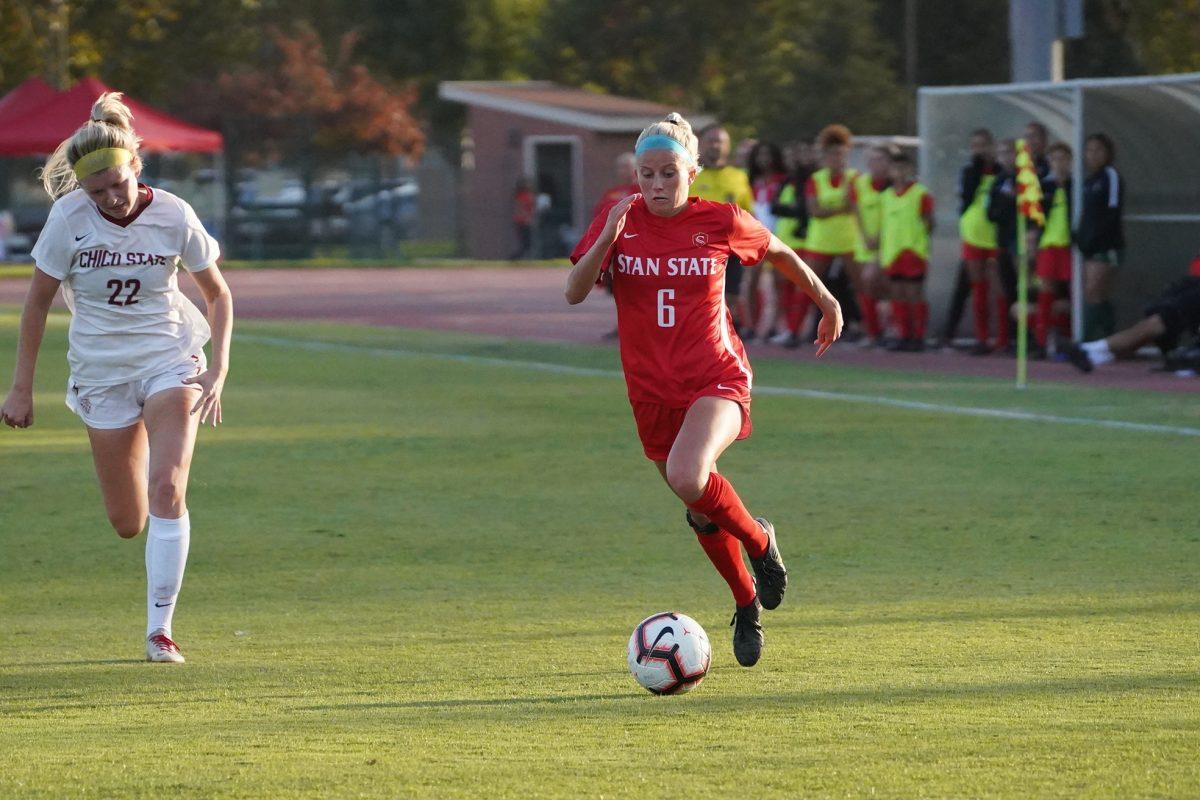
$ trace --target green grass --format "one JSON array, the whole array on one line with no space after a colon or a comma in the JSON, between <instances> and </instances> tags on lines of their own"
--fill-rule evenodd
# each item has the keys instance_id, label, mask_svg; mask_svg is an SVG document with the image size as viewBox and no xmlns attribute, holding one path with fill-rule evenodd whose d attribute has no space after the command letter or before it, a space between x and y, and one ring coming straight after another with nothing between
<instances>
[{"instance_id":1,"label":"green grass","mask_svg":"<svg viewBox=\"0 0 1200 800\"><path fill-rule=\"evenodd\" d=\"M240 335L343 342L346 349L323 353L246 339L236 342L222 429L201 433L189 498L195 533L175 630L190 661L181 667L141 663L144 585L141 541L123 542L107 530L81 425L62 407L64 318L55 315L40 362L36 427L0 437L0 797L735 797L1190 797L1200 795L1200 535L1196 523L1196 438L1044 423L1008 421L770 395L755 400L755 437L733 448L721 464L751 508L775 519L795 581L783 608L766 616L767 652L755 670L737 668L727 643L730 600L637 444L620 380L442 360L444 352L616 369L612 350L329 325L239 324ZM1004 383L763 361L758 383L1191 426L1198 413L1187 397L1049 386L1018 395ZM664 608L693 614L714 639L714 669L689 696L657 699L638 688L624 669L624 643L637 620ZM17 321L12 309L0 315L0 376L9 374ZM358 346L428 354L390 357Z\"/></svg>"}]
</instances>

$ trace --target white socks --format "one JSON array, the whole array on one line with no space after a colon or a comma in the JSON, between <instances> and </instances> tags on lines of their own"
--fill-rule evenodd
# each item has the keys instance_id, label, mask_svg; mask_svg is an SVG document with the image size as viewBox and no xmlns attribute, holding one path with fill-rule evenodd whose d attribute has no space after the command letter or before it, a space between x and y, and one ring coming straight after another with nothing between
<instances>
[{"instance_id":1,"label":"white socks","mask_svg":"<svg viewBox=\"0 0 1200 800\"><path fill-rule=\"evenodd\" d=\"M1086 352L1094 365L1098 366L1111 363L1115 358L1110 349L1106 339L1101 339L1081 344L1081 348Z\"/></svg>"},{"instance_id":2,"label":"white socks","mask_svg":"<svg viewBox=\"0 0 1200 800\"><path fill-rule=\"evenodd\" d=\"M180 590L190 542L190 519L187 511L179 519L165 519L150 515L145 554L148 587L147 594L147 636L161 630L171 638L171 624L176 601Z\"/></svg>"}]
</instances>

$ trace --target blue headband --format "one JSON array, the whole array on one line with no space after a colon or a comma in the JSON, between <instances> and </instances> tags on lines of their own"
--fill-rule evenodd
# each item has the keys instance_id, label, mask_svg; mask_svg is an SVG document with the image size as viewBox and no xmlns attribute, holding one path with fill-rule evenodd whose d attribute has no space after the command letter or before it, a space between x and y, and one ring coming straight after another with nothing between
<instances>
[{"instance_id":1,"label":"blue headband","mask_svg":"<svg viewBox=\"0 0 1200 800\"><path fill-rule=\"evenodd\" d=\"M657 134L645 137L636 145L635 155L640 155L649 150L659 150L664 149L671 150L683 156L689 164L695 164L695 159L685 146L676 140L666 135Z\"/></svg>"}]
</instances>

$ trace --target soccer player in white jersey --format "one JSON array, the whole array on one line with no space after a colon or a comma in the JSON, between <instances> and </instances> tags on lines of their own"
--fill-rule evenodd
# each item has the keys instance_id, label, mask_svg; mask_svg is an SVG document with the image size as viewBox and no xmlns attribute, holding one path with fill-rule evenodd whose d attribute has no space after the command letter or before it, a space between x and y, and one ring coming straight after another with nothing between
<instances>
[{"instance_id":1,"label":"soccer player in white jersey","mask_svg":"<svg viewBox=\"0 0 1200 800\"><path fill-rule=\"evenodd\" d=\"M120 538L136 537L149 522L146 551L148 623L146 649L148 661L179 662L185 661L172 636L172 621L189 548L190 524L185 497L197 426L221 422L221 395L229 364L233 298L216 265L219 249L185 200L137 182L142 167L131 115L118 93L105 93L95 102L89 120L57 148L43 169L43 184L55 201L33 252L36 267L23 310L13 385L0 412L0 420L14 428L27 428L34 422L33 383L36 360L53 296L60 286L72 317L69 335L67 405L86 425L108 517ZM178 289L179 269L190 272L206 300L208 320ZM203 346L212 337L212 364L206 362Z\"/></svg>"}]
</instances>

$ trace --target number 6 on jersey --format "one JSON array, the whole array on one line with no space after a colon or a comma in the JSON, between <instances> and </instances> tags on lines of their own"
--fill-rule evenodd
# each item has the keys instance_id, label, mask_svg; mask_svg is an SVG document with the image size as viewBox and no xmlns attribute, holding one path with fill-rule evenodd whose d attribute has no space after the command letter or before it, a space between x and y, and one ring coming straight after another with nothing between
<instances>
[{"instance_id":1,"label":"number 6 on jersey","mask_svg":"<svg viewBox=\"0 0 1200 800\"><path fill-rule=\"evenodd\" d=\"M675 289L659 289L657 294L658 318L658 325L665 328L674 327L675 323L675 307L666 303L675 299Z\"/></svg>"}]
</instances>

